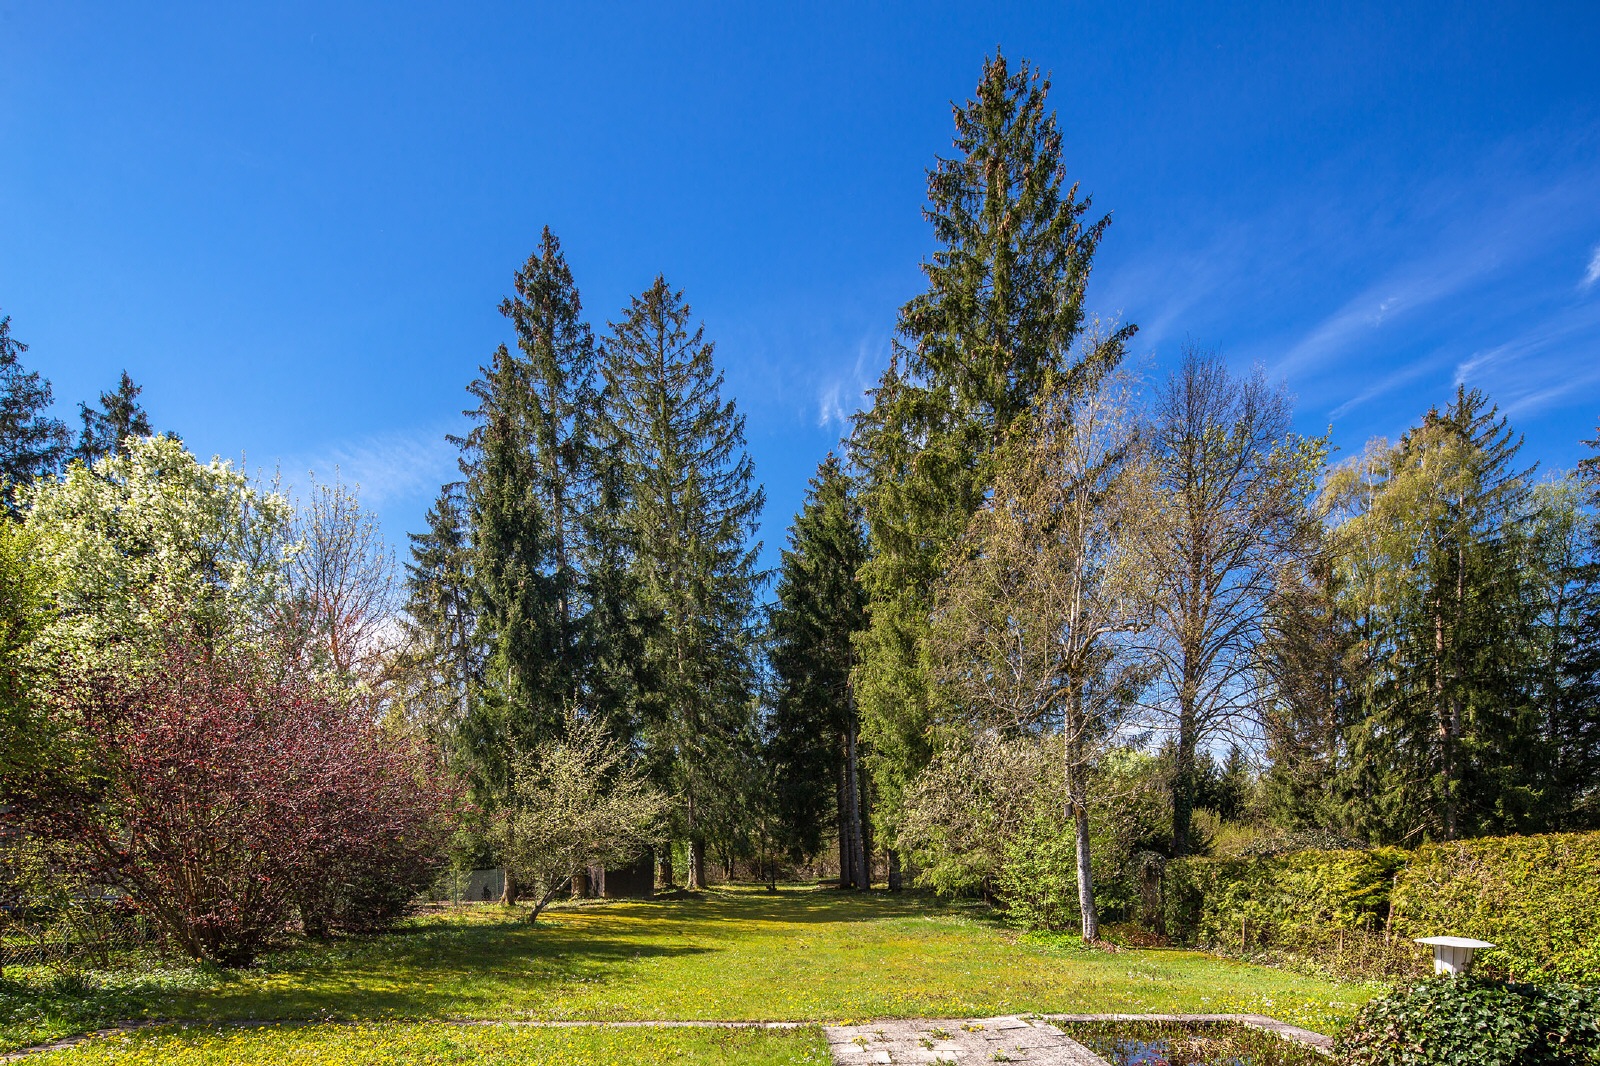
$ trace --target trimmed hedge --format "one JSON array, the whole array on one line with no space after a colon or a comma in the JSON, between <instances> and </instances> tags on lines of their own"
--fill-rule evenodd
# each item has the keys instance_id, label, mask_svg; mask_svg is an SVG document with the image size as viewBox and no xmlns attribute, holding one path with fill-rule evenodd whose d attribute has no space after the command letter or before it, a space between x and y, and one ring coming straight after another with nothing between
<instances>
[{"instance_id":1,"label":"trimmed hedge","mask_svg":"<svg viewBox=\"0 0 1600 1066\"><path fill-rule=\"evenodd\" d=\"M1164 887L1166 933L1175 940L1202 945L1250 948L1296 942L1332 931L1381 931L1386 925L1395 873L1405 865L1407 854L1394 848L1368 851L1303 851L1275 857L1228 859L1182 859L1168 864Z\"/></svg>"},{"instance_id":2,"label":"trimmed hedge","mask_svg":"<svg viewBox=\"0 0 1600 1066\"><path fill-rule=\"evenodd\" d=\"M1479 956L1484 970L1514 979L1600 983L1600 833L1491 838L1427 845L1417 850L1309 851L1260 858L1176 860L1168 865L1163 881L1164 932L1176 942L1247 954L1277 951L1310 955L1334 965L1350 949L1344 969L1392 972L1425 969L1428 956L1410 943L1414 937L1443 934L1476 937L1499 945Z\"/></svg>"},{"instance_id":3,"label":"trimmed hedge","mask_svg":"<svg viewBox=\"0 0 1600 1066\"><path fill-rule=\"evenodd\" d=\"M1495 943L1497 948L1480 956L1485 967L1519 980L1556 979L1585 983L1600 983L1600 834L1596 833L1489 838L1427 845L1414 852L1394 888L1392 930L1396 936L1408 938L1445 933L1473 937Z\"/></svg>"}]
</instances>

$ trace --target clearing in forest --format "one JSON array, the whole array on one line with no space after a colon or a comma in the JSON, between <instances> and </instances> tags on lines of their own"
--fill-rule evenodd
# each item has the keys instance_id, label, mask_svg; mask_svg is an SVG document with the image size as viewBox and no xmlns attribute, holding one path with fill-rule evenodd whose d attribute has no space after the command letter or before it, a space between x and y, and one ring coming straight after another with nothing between
<instances>
[{"instance_id":1,"label":"clearing in forest","mask_svg":"<svg viewBox=\"0 0 1600 1066\"><path fill-rule=\"evenodd\" d=\"M314 945L270 955L251 971L175 973L168 990L93 990L72 1010L57 999L32 1017L19 1005L0 1026L7 1048L127 1020L168 1019L176 1026L34 1059L33 1063L160 1060L191 1061L272 1061L486 1062L647 1061L826 1062L821 1030L574 1030L398 1024L478 1020L776 1020L833 1023L892 1018L942 1018L1027 1013L1253 1012L1327 1032L1369 996L1370 989L1178 950L1089 951L1072 942L1018 935L977 906L943 904L918 895L856 894L786 885L773 895L758 888L723 888L676 900L572 904L554 908L535 926L494 904L423 915L393 934ZM333 1021L388 1024L297 1026L215 1031L217 1023Z\"/></svg>"}]
</instances>

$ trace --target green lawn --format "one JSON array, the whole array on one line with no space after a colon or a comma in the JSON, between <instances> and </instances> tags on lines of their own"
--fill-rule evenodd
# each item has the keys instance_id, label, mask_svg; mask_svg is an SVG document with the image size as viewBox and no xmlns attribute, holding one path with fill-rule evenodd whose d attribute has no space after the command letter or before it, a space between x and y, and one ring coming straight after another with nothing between
<instances>
[{"instance_id":1,"label":"green lawn","mask_svg":"<svg viewBox=\"0 0 1600 1066\"><path fill-rule=\"evenodd\" d=\"M787 888L774 895L751 889L712 891L697 899L581 905L554 909L534 927L494 905L423 917L393 934L282 953L243 973L179 971L134 990L102 987L74 998L70 989L42 1009L26 1010L26 996L7 1018L5 994L0 991L0 1046L12 1046L122 1018L160 1018L197 1023L240 1020L671 1019L844 1021L888 1017L942 1017L1021 1012L1260 1012L1326 1032L1351 1013L1372 991L1185 951L1087 951L1070 943L1021 938L974 907L944 905L920 896L847 896L831 890ZM546 1038L515 1030L534 1043Z\"/></svg>"},{"instance_id":2,"label":"green lawn","mask_svg":"<svg viewBox=\"0 0 1600 1066\"><path fill-rule=\"evenodd\" d=\"M765 1030L524 1029L500 1027L459 1027L422 1023L370 1023L357 1026L308 1025L265 1029L210 1030L195 1028L150 1031L101 1039L73 1049L27 1059L43 1066L291 1066L302 1063L395 1066L493 1063L499 1066L592 1066L615 1063L645 1066L680 1066L684 1061L711 1066L825 1066L830 1060L826 1042L819 1028L777 1031Z\"/></svg>"}]
</instances>

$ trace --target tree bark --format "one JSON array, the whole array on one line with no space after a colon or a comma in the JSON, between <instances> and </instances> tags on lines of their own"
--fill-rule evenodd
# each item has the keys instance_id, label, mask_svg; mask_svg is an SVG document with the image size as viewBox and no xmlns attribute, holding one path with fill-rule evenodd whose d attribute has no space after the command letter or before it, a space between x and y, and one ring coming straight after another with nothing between
<instances>
[{"instance_id":1,"label":"tree bark","mask_svg":"<svg viewBox=\"0 0 1600 1066\"><path fill-rule=\"evenodd\" d=\"M500 903L505 906L514 906L518 901L519 892L516 881L510 868L506 866L504 870L503 889Z\"/></svg>"},{"instance_id":2,"label":"tree bark","mask_svg":"<svg viewBox=\"0 0 1600 1066\"><path fill-rule=\"evenodd\" d=\"M1087 805L1086 768L1080 765L1069 770L1072 796L1069 805L1075 828L1076 878L1080 909L1082 938L1087 944L1098 940L1098 916L1094 897L1092 876L1090 831Z\"/></svg>"},{"instance_id":3,"label":"tree bark","mask_svg":"<svg viewBox=\"0 0 1600 1066\"><path fill-rule=\"evenodd\" d=\"M660 860L660 874L664 889L671 889L675 887L672 853L672 842L667 841L661 853Z\"/></svg>"},{"instance_id":4,"label":"tree bark","mask_svg":"<svg viewBox=\"0 0 1600 1066\"><path fill-rule=\"evenodd\" d=\"M1179 731L1174 756L1172 799L1173 803L1171 857L1180 857L1190 852L1192 841L1192 825L1196 786L1197 718L1193 692L1184 692L1180 697Z\"/></svg>"},{"instance_id":5,"label":"tree bark","mask_svg":"<svg viewBox=\"0 0 1600 1066\"><path fill-rule=\"evenodd\" d=\"M890 848L886 850L888 873L887 871L888 887L890 891L901 891L903 887L903 881L899 856L896 849Z\"/></svg>"},{"instance_id":6,"label":"tree bark","mask_svg":"<svg viewBox=\"0 0 1600 1066\"><path fill-rule=\"evenodd\" d=\"M707 887L705 869L705 839L702 833L695 832L690 834L689 843L690 854L689 859L690 866L688 887L692 890L701 890Z\"/></svg>"},{"instance_id":7,"label":"tree bark","mask_svg":"<svg viewBox=\"0 0 1600 1066\"><path fill-rule=\"evenodd\" d=\"M850 820L851 824L851 859L854 888L864 891L870 890L870 872L866 865L865 843L862 832L861 801L856 738L853 723L847 734L847 746Z\"/></svg>"},{"instance_id":8,"label":"tree bark","mask_svg":"<svg viewBox=\"0 0 1600 1066\"><path fill-rule=\"evenodd\" d=\"M836 781L836 812L839 876L838 883L841 890L851 885L848 803L848 758L844 751L841 750Z\"/></svg>"}]
</instances>

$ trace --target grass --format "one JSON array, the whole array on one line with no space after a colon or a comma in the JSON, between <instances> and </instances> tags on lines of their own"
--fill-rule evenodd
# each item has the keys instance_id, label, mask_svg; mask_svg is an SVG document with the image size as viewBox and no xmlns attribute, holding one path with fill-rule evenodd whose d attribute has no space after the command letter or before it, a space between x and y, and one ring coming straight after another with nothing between
<instances>
[{"instance_id":1,"label":"grass","mask_svg":"<svg viewBox=\"0 0 1600 1066\"><path fill-rule=\"evenodd\" d=\"M1023 1012L1258 1012L1325 1032L1337 1027L1373 990L1187 951L1089 951L1068 940L1017 936L974 906L945 905L918 895L845 895L829 890L786 888L774 895L751 889L718 890L691 899L575 905L554 909L535 926L494 905L420 917L387 936L308 946L268 957L247 972L180 970L133 988L108 975L94 975L80 995L32 998L0 989L0 1047L13 1047L123 1019L156 1018L192 1023L279 1020L423 1021L444 1019L635 1020L653 1019L850 1021L886 1017L952 1017Z\"/></svg>"},{"instance_id":2,"label":"grass","mask_svg":"<svg viewBox=\"0 0 1600 1066\"><path fill-rule=\"evenodd\" d=\"M43 1066L191 1066L227 1063L242 1066L290 1066L302 1063L394 1066L492 1063L513 1066L587 1066L598 1063L626 1063L650 1066L691 1062L713 1066L822 1066L831 1060L821 1029L765 1030L522 1029L499 1027L462 1027L423 1022L340 1026L318 1025L255 1029L209 1030L191 1027L149 1031L97 1040L73 1049L29 1058L29 1062Z\"/></svg>"}]
</instances>

